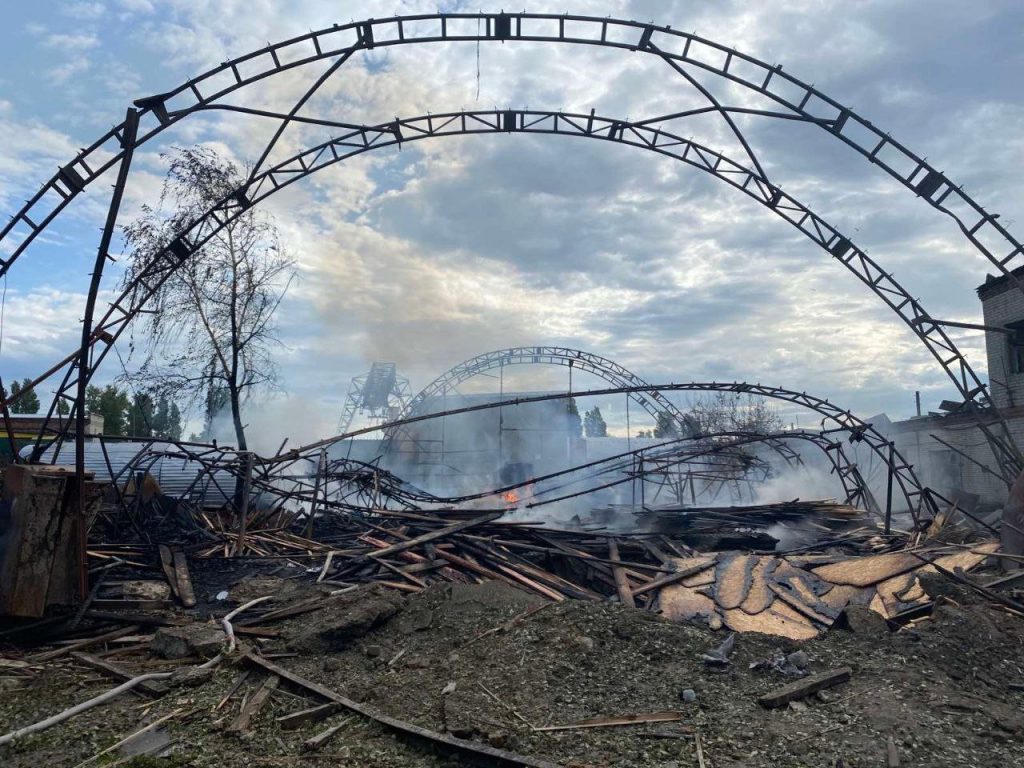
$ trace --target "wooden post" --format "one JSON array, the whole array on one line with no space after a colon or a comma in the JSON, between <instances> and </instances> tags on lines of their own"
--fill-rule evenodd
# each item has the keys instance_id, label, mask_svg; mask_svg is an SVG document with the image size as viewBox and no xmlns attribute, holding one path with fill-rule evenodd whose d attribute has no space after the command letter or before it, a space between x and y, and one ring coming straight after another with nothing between
<instances>
[{"instance_id":1,"label":"wooden post","mask_svg":"<svg viewBox=\"0 0 1024 768\"><path fill-rule=\"evenodd\" d=\"M620 565L612 565L613 576L620 601L625 605L631 607L635 607L635 602L632 591L625 573L623 569ZM609 539L608 545L609 553L609 559L616 563L620 563L619 551L617 542L613 539Z\"/></svg>"},{"instance_id":2,"label":"wooden post","mask_svg":"<svg viewBox=\"0 0 1024 768\"><path fill-rule=\"evenodd\" d=\"M1 377L0 379L0 412L2 415L5 430L10 444L12 457L11 462L13 464L19 463L18 449L7 400L8 396Z\"/></svg>"},{"instance_id":3,"label":"wooden post","mask_svg":"<svg viewBox=\"0 0 1024 768\"><path fill-rule=\"evenodd\" d=\"M232 556L238 556L243 551L245 540L253 463L253 455L250 451L245 456L244 472L241 495L238 504L239 526L235 544L232 550Z\"/></svg>"}]
</instances>

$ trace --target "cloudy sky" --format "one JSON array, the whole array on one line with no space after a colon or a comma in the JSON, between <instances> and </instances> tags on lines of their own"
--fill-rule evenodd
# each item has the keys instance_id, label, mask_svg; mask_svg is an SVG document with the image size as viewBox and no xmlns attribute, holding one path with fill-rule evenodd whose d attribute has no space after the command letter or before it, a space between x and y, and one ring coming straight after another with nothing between
<instances>
[{"instance_id":1,"label":"cloudy sky","mask_svg":"<svg viewBox=\"0 0 1024 768\"><path fill-rule=\"evenodd\" d=\"M564 344L614 359L651 381L754 380L827 396L867 417L882 410L897 418L911 415L915 389L931 409L954 392L944 374L905 326L847 271L784 222L736 191L670 159L623 146L558 137L504 135L437 139L371 153L318 174L266 201L301 272L281 311L283 392L268 409L296 441L332 432L350 380L376 360L395 361L417 389L454 364L488 350L527 344ZM1015 0L970 3L937 1L673 2L666 0L537 1L528 10L630 18L692 31L784 68L850 107L937 166L1020 236L1024 231L1024 46L1024 6ZM171 89L216 64L273 42L354 19L438 10L438 1L240 0L44 0L4 4L0 42L0 206L10 214L61 164L120 120L132 99ZM404 46L356 55L309 102L302 114L365 124L465 108L560 109L637 120L705 104L704 98L656 56L579 46L467 43ZM753 117L737 119L773 180L854 239L913 293L935 317L979 323L980 308L974 291L989 267L948 220L849 149L813 126ZM110 185L96 184L12 268L5 288L0 367L5 378L34 376L72 349ZM241 163L255 159L277 124L265 119L213 111L180 124L138 151L121 222L127 222L158 193L168 146L207 143ZM319 62L246 88L232 102L285 111L326 66ZM718 119L692 118L674 129L740 160L741 149ZM510 373L505 389L565 387L565 369ZM329 138L328 128L305 126L285 133L272 161ZM965 331L954 338L981 374L985 363L980 334ZM735 103L747 97L704 73L701 84ZM501 2L441 2L441 10L500 10ZM601 408L619 425L623 404L609 400ZM98 377L108 381L121 371L113 357ZM104 282L109 291L119 279L115 264Z\"/></svg>"}]
</instances>

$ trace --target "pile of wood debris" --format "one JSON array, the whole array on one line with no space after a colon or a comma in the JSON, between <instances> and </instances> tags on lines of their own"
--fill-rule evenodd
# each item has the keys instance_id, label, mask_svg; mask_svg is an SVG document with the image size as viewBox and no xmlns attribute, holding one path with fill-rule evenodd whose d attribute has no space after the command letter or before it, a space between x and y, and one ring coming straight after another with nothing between
<instances>
[{"instance_id":1,"label":"pile of wood debris","mask_svg":"<svg viewBox=\"0 0 1024 768\"><path fill-rule=\"evenodd\" d=\"M616 601L679 621L701 620L712 626L806 640L833 625L849 605L866 606L892 622L913 621L930 603L919 579L937 573L956 578L982 564L998 545L984 540L950 544L931 540L915 543L907 533L884 534L842 505L814 501L811 508L827 520L828 548L814 553L775 554L731 551L703 552L686 543L694 529L680 526L677 513L670 514L671 523L629 532L583 527L567 530L529 522L507 522L504 510L443 512L378 510L372 517L336 517L319 521L315 540L291 531L244 530L227 537L213 547L202 540L191 545L94 545L90 550L109 590L114 576L131 581L151 579L155 573L165 575L169 593L126 596L119 606L125 610L170 607L172 596L190 608L197 603L188 578L188 564L225 556L235 568L263 563L290 564L313 579L336 589L374 582L404 593L417 593L436 582L473 583L494 580L529 591L547 600ZM765 518L795 515L793 505L766 505ZM706 535L715 513L696 514L701 535ZM94 594L104 609L117 608L118 600ZM755 508L744 508L743 519L755 518ZM732 520L739 512L722 514Z\"/></svg>"}]
</instances>

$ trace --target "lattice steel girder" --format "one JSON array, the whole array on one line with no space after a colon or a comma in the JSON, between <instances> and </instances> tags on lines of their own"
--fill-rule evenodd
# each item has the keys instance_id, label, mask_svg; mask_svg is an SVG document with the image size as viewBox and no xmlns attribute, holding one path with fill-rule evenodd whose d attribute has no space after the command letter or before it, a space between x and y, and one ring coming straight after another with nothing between
<instances>
[{"instance_id":1,"label":"lattice steel girder","mask_svg":"<svg viewBox=\"0 0 1024 768\"><path fill-rule=\"evenodd\" d=\"M323 60L335 61L282 119L282 125L261 161L296 114L323 81L357 51L380 47L452 41L524 41L601 46L656 55L668 62L695 87L701 88L684 67L691 67L751 90L789 110L788 115L820 126L954 220L965 236L996 268L1024 290L1013 269L1024 264L1024 246L998 221L945 175L851 109L777 67L697 35L649 23L579 15L464 13L440 13L365 20L313 31L227 61L170 91L135 101L145 122L134 144L142 144L188 115L216 105L217 101L243 87L283 72ZM11 255L0 259L0 274L4 273L23 251L66 205L106 170L120 161L125 127L123 123L111 129L56 172L0 232L0 243L7 245ZM756 166L757 161L735 124L728 122ZM724 119L732 110L705 94Z\"/></svg>"},{"instance_id":2,"label":"lattice steel girder","mask_svg":"<svg viewBox=\"0 0 1024 768\"><path fill-rule=\"evenodd\" d=\"M408 404L400 417L414 414L429 398L448 393L465 381L487 371L509 365L542 364L567 366L596 375L608 382L620 386L646 384L644 380L616 362L582 350L556 346L528 346L509 348L485 353L455 365L421 390ZM657 392L637 392L629 396L655 420L660 413L668 413L680 426L684 427L685 417L672 402ZM385 434L381 451L384 456L388 453L394 440L399 438L396 431L388 430Z\"/></svg>"},{"instance_id":3,"label":"lattice steel girder","mask_svg":"<svg viewBox=\"0 0 1024 768\"><path fill-rule=\"evenodd\" d=\"M1002 418L990 402L986 388L940 324L889 273L839 231L792 196L728 157L683 137L649 125L632 125L616 119L586 114L523 110L491 110L437 114L399 120L382 125L361 127L302 152L258 174L245 189L248 204L255 205L281 189L317 171L370 150L433 137L507 133L510 124L516 132L559 135L613 141L659 153L710 174L749 196L790 223L853 273L906 323L948 374L966 404L979 415L979 423L988 438L1007 485L1019 474L1024 461ZM137 283L125 289L90 334L94 345L99 344L90 370L94 370L131 319L139 313L147 300L188 254L199 250L217 231L245 209L234 192L212 208L140 272ZM73 371L69 371L61 392L74 381Z\"/></svg>"}]
</instances>

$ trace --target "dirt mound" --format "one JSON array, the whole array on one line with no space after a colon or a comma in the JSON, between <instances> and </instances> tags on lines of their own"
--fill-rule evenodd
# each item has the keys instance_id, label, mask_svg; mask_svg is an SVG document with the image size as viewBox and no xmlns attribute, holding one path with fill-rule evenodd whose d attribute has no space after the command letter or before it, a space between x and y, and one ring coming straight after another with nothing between
<instances>
[{"instance_id":1,"label":"dirt mound","mask_svg":"<svg viewBox=\"0 0 1024 768\"><path fill-rule=\"evenodd\" d=\"M700 626L679 624L619 604L569 601L550 604L503 583L437 585L408 598L376 586L329 597L322 609L275 624L281 636L262 643L261 652L295 673L400 720L568 766L671 768L696 765L696 733L706 762L718 768L801 766L885 766L889 740L906 766L1007 766L1024 764L1024 694L1007 684L1024 682L1024 625L1019 618L980 605L942 606L933 619L896 633L834 630L804 644L757 634L738 634L727 665L709 667L701 656L722 644L727 634ZM253 753L269 764L294 764L305 740L333 725L341 726L333 743L319 754L339 765L424 768L462 764L399 740L375 723L342 711L325 721L283 731L276 718L316 705L282 683L246 732L235 735L229 725L267 679L257 669L240 683L240 670L222 667L208 684L170 694L151 708L150 719L176 708L199 713L164 725L179 742L177 760L186 765L250 766ZM36 765L41 754L71 766L136 728L135 702L122 696L102 716L117 729L98 739L95 720L83 716L0 755L14 767ZM44 691L65 702L77 667L53 665L28 689L8 692L0 706L0 729L21 725L54 708ZM799 667L811 674L850 666L853 679L781 709L765 710L756 699L795 680ZM670 711L680 713L679 721L612 727L537 730L600 716L616 717ZM78 700L96 692L92 682L71 697ZM312 586L309 599L321 599Z\"/></svg>"}]
</instances>

